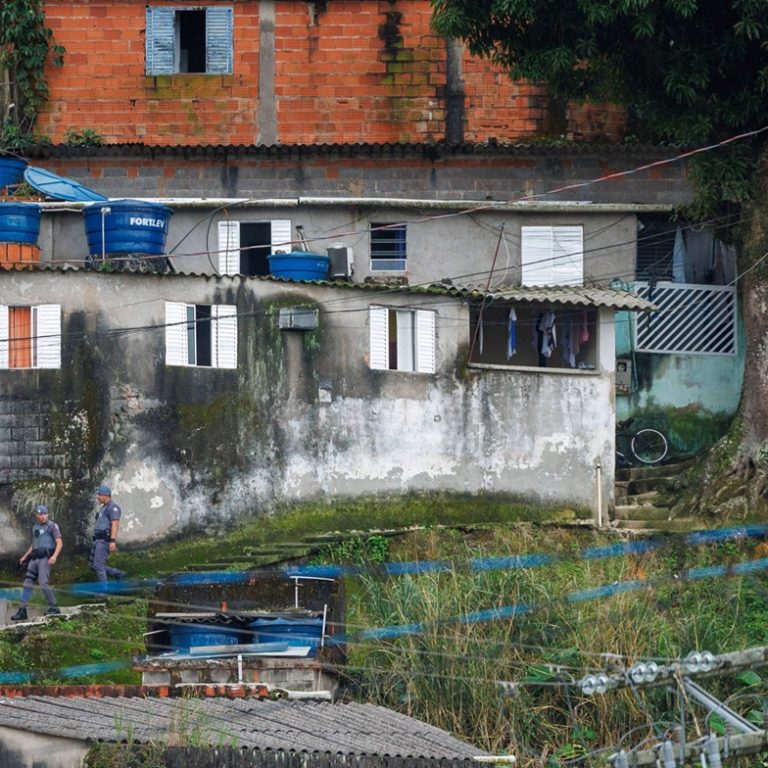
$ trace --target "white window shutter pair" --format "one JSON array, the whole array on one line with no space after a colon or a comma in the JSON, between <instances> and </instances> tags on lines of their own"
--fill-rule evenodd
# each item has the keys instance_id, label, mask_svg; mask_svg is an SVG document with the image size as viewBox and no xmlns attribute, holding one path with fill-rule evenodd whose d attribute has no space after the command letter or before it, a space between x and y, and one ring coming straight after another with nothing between
<instances>
[{"instance_id":1,"label":"white window shutter pair","mask_svg":"<svg viewBox=\"0 0 768 768\"><path fill-rule=\"evenodd\" d=\"M237 313L235 305L211 305L211 358L213 367L232 369L237 368ZM170 366L187 366L191 364L189 358L187 312L188 304L174 302L165 302L166 318L165 336L166 340L166 364Z\"/></svg>"},{"instance_id":2,"label":"white window shutter pair","mask_svg":"<svg viewBox=\"0 0 768 768\"><path fill-rule=\"evenodd\" d=\"M554 285L583 285L583 227L578 226L522 226L521 232L522 285L527 286Z\"/></svg>"},{"instance_id":3,"label":"white window shutter pair","mask_svg":"<svg viewBox=\"0 0 768 768\"><path fill-rule=\"evenodd\" d=\"M241 273L240 260L240 252L241 240L240 231L241 221L226 220L218 222L218 270L220 274L234 275ZM291 242L292 236L291 220L281 220L277 219L270 222L271 226L270 241L271 253L282 251L288 252L293 250Z\"/></svg>"},{"instance_id":4,"label":"white window shutter pair","mask_svg":"<svg viewBox=\"0 0 768 768\"><path fill-rule=\"evenodd\" d=\"M414 370L420 373L436 373L436 333L435 312L426 310L397 310L398 331L401 335L398 347L408 346L416 352L415 366L411 358L411 352L403 353L398 349L398 369ZM389 370L389 319L390 307L371 306L369 310L369 367L375 370ZM416 337L414 345L407 345L403 342L407 339L412 340L414 331ZM409 313L410 319L406 322L402 316Z\"/></svg>"}]
</instances>

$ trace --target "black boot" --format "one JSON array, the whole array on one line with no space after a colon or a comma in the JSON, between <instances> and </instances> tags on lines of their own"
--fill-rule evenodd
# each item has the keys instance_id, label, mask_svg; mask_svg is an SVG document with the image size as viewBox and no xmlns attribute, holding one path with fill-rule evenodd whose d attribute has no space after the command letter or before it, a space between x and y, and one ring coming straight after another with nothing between
<instances>
[{"instance_id":1,"label":"black boot","mask_svg":"<svg viewBox=\"0 0 768 768\"><path fill-rule=\"evenodd\" d=\"M46 616L55 615L61 615L61 611L60 609L57 605L53 605L48 608L44 615Z\"/></svg>"},{"instance_id":2,"label":"black boot","mask_svg":"<svg viewBox=\"0 0 768 768\"><path fill-rule=\"evenodd\" d=\"M22 621L28 619L27 608L25 607L20 607L15 614L11 616L11 621Z\"/></svg>"}]
</instances>

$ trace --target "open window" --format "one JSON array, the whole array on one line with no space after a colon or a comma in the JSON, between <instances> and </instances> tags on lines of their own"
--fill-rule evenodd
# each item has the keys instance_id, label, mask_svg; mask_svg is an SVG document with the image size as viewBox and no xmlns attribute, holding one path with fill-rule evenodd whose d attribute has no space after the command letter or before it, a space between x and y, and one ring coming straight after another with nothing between
<instances>
[{"instance_id":1,"label":"open window","mask_svg":"<svg viewBox=\"0 0 768 768\"><path fill-rule=\"evenodd\" d=\"M417 310L391 307L371 306L369 320L370 342L370 368L378 370L394 370L424 373L434 373L436 368L435 350L436 342L435 312L428 310Z\"/></svg>"},{"instance_id":2,"label":"open window","mask_svg":"<svg viewBox=\"0 0 768 768\"><path fill-rule=\"evenodd\" d=\"M186 366L224 368L233 369L237 367L237 326L236 307L232 305L197 305L172 302L166 302L166 364L170 366Z\"/></svg>"},{"instance_id":3,"label":"open window","mask_svg":"<svg viewBox=\"0 0 768 768\"><path fill-rule=\"evenodd\" d=\"M471 363L513 367L594 370L598 367L598 309L573 306L551 306L522 303L494 302L483 307L481 323L480 306L471 308L470 337L472 341Z\"/></svg>"},{"instance_id":4,"label":"open window","mask_svg":"<svg viewBox=\"0 0 768 768\"><path fill-rule=\"evenodd\" d=\"M233 20L233 9L229 7L147 7L146 12L146 75L167 75L193 73L216 74L231 74L233 70L232 30Z\"/></svg>"},{"instance_id":5,"label":"open window","mask_svg":"<svg viewBox=\"0 0 768 768\"><path fill-rule=\"evenodd\" d=\"M268 256L279 251L289 252L293 249L291 241L292 237L291 221L278 219L256 222L244 222L233 220L219 221L218 226L218 270L220 274L266 275L270 274Z\"/></svg>"},{"instance_id":6,"label":"open window","mask_svg":"<svg viewBox=\"0 0 768 768\"><path fill-rule=\"evenodd\" d=\"M34 306L12 306L0 305L0 369L57 369L61 367L61 305L46 304Z\"/></svg>"}]
</instances>

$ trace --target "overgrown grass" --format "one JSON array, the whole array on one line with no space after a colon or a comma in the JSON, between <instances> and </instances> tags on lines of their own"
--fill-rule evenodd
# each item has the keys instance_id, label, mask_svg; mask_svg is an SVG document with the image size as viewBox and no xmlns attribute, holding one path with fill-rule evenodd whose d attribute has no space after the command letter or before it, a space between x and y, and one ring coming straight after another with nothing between
<instances>
[{"instance_id":1,"label":"overgrown grass","mask_svg":"<svg viewBox=\"0 0 768 768\"><path fill-rule=\"evenodd\" d=\"M630 730L629 747L648 737L658 738L678 719L678 693L663 688L623 689L591 697L582 695L576 683L587 673L628 668L635 661L648 658L677 659L696 649L717 653L765 643L768 632L766 576L690 580L683 577L688 569L754 558L754 543L682 547L673 543L651 555L585 560L576 556L582 548L605 540L602 535L521 525L463 537L439 532L416 533L394 544L393 557L408 560L452 558L454 567L447 572L391 577L364 575L352 591L348 613L349 653L348 679L354 696L400 710L445 729L493 753L515 753L523 764L588 755L599 745L617 745ZM558 556L544 567L486 571L469 568L473 559L538 551ZM572 596L583 590L627 582L643 582L643 589L580 602ZM721 698L736 694L745 687L743 677L708 679L706 687ZM397 638L375 639L365 627L412 627ZM758 691L756 708L768 707L768 700ZM510 696L498 681L513 681ZM495 610L503 618L489 618ZM519 614L509 617L512 606Z\"/></svg>"}]
</instances>

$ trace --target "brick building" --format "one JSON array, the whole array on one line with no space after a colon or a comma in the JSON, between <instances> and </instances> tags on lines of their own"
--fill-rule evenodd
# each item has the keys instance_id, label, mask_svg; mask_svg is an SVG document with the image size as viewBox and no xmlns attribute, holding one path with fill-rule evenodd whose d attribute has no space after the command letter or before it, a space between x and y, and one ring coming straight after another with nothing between
<instances>
[{"instance_id":1,"label":"brick building","mask_svg":"<svg viewBox=\"0 0 768 768\"><path fill-rule=\"evenodd\" d=\"M175 0L45 0L46 18L58 44L65 46L64 67L49 69L50 100L38 123L38 131L56 143L65 141L69 132L94 131L111 144L138 143L154 145L350 144L515 141L539 134L588 140L620 140L625 120L621 109L610 107L553 108L543 86L514 82L488 61L475 59L457 42L439 37L430 29L430 0L229 0L201 0L192 6Z\"/></svg>"}]
</instances>

